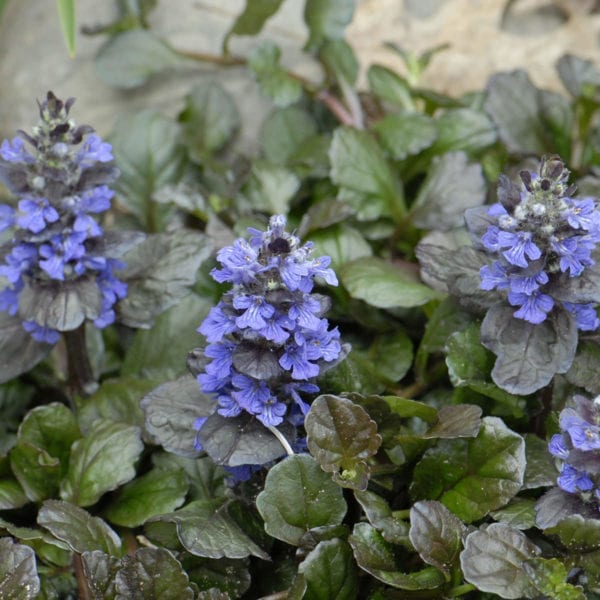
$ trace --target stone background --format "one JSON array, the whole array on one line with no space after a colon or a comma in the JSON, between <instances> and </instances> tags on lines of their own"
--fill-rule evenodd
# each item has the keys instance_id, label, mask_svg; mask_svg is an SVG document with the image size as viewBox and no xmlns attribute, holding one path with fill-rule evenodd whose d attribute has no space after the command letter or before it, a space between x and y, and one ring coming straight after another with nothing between
<instances>
[{"instance_id":1,"label":"stone background","mask_svg":"<svg viewBox=\"0 0 600 600\"><path fill-rule=\"evenodd\" d=\"M422 82L435 90L453 95L483 87L491 72L521 67L527 69L536 84L557 89L561 87L554 70L555 59L568 52L600 62L600 0L411 0L357 0L356 16L347 31L347 39L355 49L363 68L376 61L402 71L401 60L382 45L389 40L418 53L445 42L450 48L435 56ZM253 81L242 68L219 69L201 67L155 79L141 88L131 91L114 90L100 80L95 72L94 55L105 40L104 36L91 37L78 33L76 57L71 60L66 53L54 2L47 0L9 0L0 25L0 136L11 136L16 128L29 128L36 118L34 98L43 98L49 88L62 98L74 96L78 99L75 115L78 123L92 123L102 136L110 132L117 115L124 111L150 107L172 114L181 109L183 97L196 81L208 76L217 76L236 97L245 123L244 140L251 145L262 116L270 107L257 93ZM223 36L245 4L244 0L160 0L150 19L154 31L165 38L176 48L189 51L219 53ZM302 19L303 0L286 0L280 12L268 23L260 38L269 38L282 47L284 65L308 77L318 77L319 71L301 49L307 35ZM116 15L114 0L78 0L78 26L109 23ZM244 54L257 43L256 38L235 37L231 44L231 52Z\"/></svg>"}]
</instances>

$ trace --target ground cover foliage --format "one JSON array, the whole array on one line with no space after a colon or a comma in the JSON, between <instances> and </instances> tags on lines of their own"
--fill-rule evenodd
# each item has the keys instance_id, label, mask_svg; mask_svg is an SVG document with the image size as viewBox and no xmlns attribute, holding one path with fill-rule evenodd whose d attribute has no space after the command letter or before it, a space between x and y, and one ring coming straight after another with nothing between
<instances>
[{"instance_id":1,"label":"ground cover foliage","mask_svg":"<svg viewBox=\"0 0 600 600\"><path fill-rule=\"evenodd\" d=\"M96 59L99 78L118 89L135 89L168 70L191 69L208 61L223 68L248 69L273 107L262 125L255 155L241 154L236 137L244 127L236 99L212 78L190 90L176 119L150 108L119 118L108 144L77 122L77 106L50 95L40 100L40 127L32 97L32 122L13 125L27 134L1 146L2 204L0 326L0 597L20 599L83 598L251 599L518 598L586 599L600 597L600 419L599 338L600 268L598 264L600 172L600 68L573 55L557 61L564 92L537 89L525 71L496 73L482 90L454 98L420 87L420 76L439 48L420 56L390 44L406 63L406 75L369 64L366 87L356 88L359 64L343 33L353 14L353 0L306 0L304 14L309 34L304 50L321 68L321 79L309 81L285 69L277 46L259 42L246 57L229 53L231 38L258 34L283 0L251 0L229 29L220 56L187 56L170 47L147 27L153 2L119 3L122 19L95 30L107 38ZM66 30L71 22L68 3L61 3Z\"/></svg>"}]
</instances>

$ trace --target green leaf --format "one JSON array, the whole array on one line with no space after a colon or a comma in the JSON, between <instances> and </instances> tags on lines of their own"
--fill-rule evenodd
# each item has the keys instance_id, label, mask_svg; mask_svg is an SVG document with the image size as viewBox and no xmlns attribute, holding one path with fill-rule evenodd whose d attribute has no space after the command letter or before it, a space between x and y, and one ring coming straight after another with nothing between
<instances>
[{"instance_id":1,"label":"green leaf","mask_svg":"<svg viewBox=\"0 0 600 600\"><path fill-rule=\"evenodd\" d=\"M191 67L194 63L178 53L164 41L146 29L138 28L132 30L121 32L110 38L100 49L96 57L95 63L97 74L103 82L115 88L127 90L141 86L147 82L149 78L166 70L187 67Z\"/></svg>"},{"instance_id":2,"label":"green leaf","mask_svg":"<svg viewBox=\"0 0 600 600\"><path fill-rule=\"evenodd\" d=\"M141 329L137 331L123 361L121 373L133 377L138 376L164 380L168 378L173 378L185 371L187 356L191 348L196 347L201 339L196 330L212 306L211 300L191 293L175 305L157 317L151 329L147 330ZM148 386L145 391L149 391Z\"/></svg>"},{"instance_id":3,"label":"green leaf","mask_svg":"<svg viewBox=\"0 0 600 600\"><path fill-rule=\"evenodd\" d=\"M401 330L377 336L368 351L368 358L372 360L373 365L382 378L392 382L400 381L408 372L412 364L413 354L412 343L409 337Z\"/></svg>"},{"instance_id":4,"label":"green leaf","mask_svg":"<svg viewBox=\"0 0 600 600\"><path fill-rule=\"evenodd\" d=\"M522 484L525 467L525 446L523 438L509 429L498 417L485 417L478 436L473 439L461 439L441 440L436 447L428 449L415 468L410 491L414 499L438 499L460 518L467 523L480 519L490 512L506 504L519 490Z\"/></svg>"},{"instance_id":5,"label":"green leaf","mask_svg":"<svg viewBox=\"0 0 600 600\"><path fill-rule=\"evenodd\" d=\"M96 503L103 494L113 490L132 479L135 475L134 465L143 449L139 428L102 419L97 421L84 438L75 442L72 447L68 473L61 483L60 495L62 499L84 507Z\"/></svg>"},{"instance_id":6,"label":"green leaf","mask_svg":"<svg viewBox=\"0 0 600 600\"><path fill-rule=\"evenodd\" d=\"M478 323L471 323L463 331L453 334L448 338L446 350L447 354L446 362L450 378L454 387L467 387L502 404L517 406L522 403L521 398L499 388L490 381L490 372L494 363L494 356L483 347L480 341L480 327Z\"/></svg>"},{"instance_id":7,"label":"green leaf","mask_svg":"<svg viewBox=\"0 0 600 600\"><path fill-rule=\"evenodd\" d=\"M303 598L307 600L353 600L357 598L358 580L358 573L351 549L347 542L339 539L334 539L321 542L311 551L298 568L298 572L304 577L307 587Z\"/></svg>"},{"instance_id":8,"label":"green leaf","mask_svg":"<svg viewBox=\"0 0 600 600\"><path fill-rule=\"evenodd\" d=\"M304 142L317 133L317 127L314 117L308 112L297 106L288 106L271 113L263 123L260 136L262 149L266 157L271 163L285 165Z\"/></svg>"},{"instance_id":9,"label":"green leaf","mask_svg":"<svg viewBox=\"0 0 600 600\"><path fill-rule=\"evenodd\" d=\"M251 555L268 560L268 555L246 534L229 514L227 508L227 501L222 498L211 500L197 500L176 511L151 518L148 522L163 522L176 524L178 536L185 549L193 555L216 559L225 557L230 558L244 558Z\"/></svg>"},{"instance_id":10,"label":"green leaf","mask_svg":"<svg viewBox=\"0 0 600 600\"><path fill-rule=\"evenodd\" d=\"M445 111L436 121L437 137L432 149L432 153L441 154L452 151L463 151L472 156L495 143L497 139L497 131L495 125L485 113L467 108L458 108Z\"/></svg>"},{"instance_id":11,"label":"green leaf","mask_svg":"<svg viewBox=\"0 0 600 600\"><path fill-rule=\"evenodd\" d=\"M231 140L240 125L240 117L234 99L217 81L205 81L195 86L185 98L185 106L179 117L179 121L182 125L183 141L187 147L191 157L194 161L200 164L212 153L219 150Z\"/></svg>"},{"instance_id":12,"label":"green leaf","mask_svg":"<svg viewBox=\"0 0 600 600\"><path fill-rule=\"evenodd\" d=\"M239 15L231 28L225 38L224 45L225 49L229 38L232 34L239 35L249 35L253 36L259 33L262 29L267 20L277 12L283 0L246 0L246 5L244 11Z\"/></svg>"},{"instance_id":13,"label":"green leaf","mask_svg":"<svg viewBox=\"0 0 600 600\"><path fill-rule=\"evenodd\" d=\"M554 458L550 454L548 450L548 445L546 441L538 437L533 433L528 433L523 437L525 438L526 466L522 490L551 486L555 485L557 475Z\"/></svg>"},{"instance_id":14,"label":"green leaf","mask_svg":"<svg viewBox=\"0 0 600 600\"><path fill-rule=\"evenodd\" d=\"M389 406L392 412L404 418L417 417L431 423L435 423L438 419L438 411L433 407L418 401L394 396L384 396L383 398Z\"/></svg>"},{"instance_id":15,"label":"green leaf","mask_svg":"<svg viewBox=\"0 0 600 600\"><path fill-rule=\"evenodd\" d=\"M10 600L34 600L40 591L40 580L37 573L35 554L34 550L27 546L13 542L12 538L0 538L0 597Z\"/></svg>"},{"instance_id":16,"label":"green leaf","mask_svg":"<svg viewBox=\"0 0 600 600\"><path fill-rule=\"evenodd\" d=\"M183 504L189 487L185 473L181 470L170 470L154 469L144 475L125 485L104 511L106 518L114 524L132 528L141 525L150 518L159 514L173 511Z\"/></svg>"},{"instance_id":17,"label":"green leaf","mask_svg":"<svg viewBox=\"0 0 600 600\"><path fill-rule=\"evenodd\" d=\"M481 417L482 411L479 406L465 404L442 406L438 412L438 422L433 425L421 436L426 439L435 438L447 438L445 439L468 437L472 438L477 436L481 427Z\"/></svg>"},{"instance_id":18,"label":"green leaf","mask_svg":"<svg viewBox=\"0 0 600 600\"><path fill-rule=\"evenodd\" d=\"M392 105L410 111L415 111L415 101L413 100L410 87L406 80L395 72L384 66L375 64L370 66L367 72L367 78L371 89L375 95Z\"/></svg>"},{"instance_id":19,"label":"green leaf","mask_svg":"<svg viewBox=\"0 0 600 600\"><path fill-rule=\"evenodd\" d=\"M167 550L163 548L138 548L133 556L125 556L121 561L121 565L115 577L115 600L125 600L133 598L137 600L153 600L157 598L175 598L183 600L194 600L195 592L189 584L189 578L183 570L180 562Z\"/></svg>"},{"instance_id":20,"label":"green leaf","mask_svg":"<svg viewBox=\"0 0 600 600\"><path fill-rule=\"evenodd\" d=\"M55 496L58 492L61 479L67 469L71 444L82 436L73 414L64 404L54 403L48 405L36 407L25 416L19 428L17 443L10 453L10 458L12 471L30 500L36 501Z\"/></svg>"},{"instance_id":21,"label":"green leaf","mask_svg":"<svg viewBox=\"0 0 600 600\"><path fill-rule=\"evenodd\" d=\"M343 93L346 104L352 105L352 102L356 102L355 91L350 87L355 85L359 70L359 64L353 49L344 39L331 39L323 42L319 49L318 57L323 64L328 74L337 82Z\"/></svg>"},{"instance_id":22,"label":"green leaf","mask_svg":"<svg viewBox=\"0 0 600 600\"><path fill-rule=\"evenodd\" d=\"M596 367L600 358L600 345L592 341L581 340L579 344L572 364L566 375L567 380L572 384L583 388L590 393L594 395L600 393L600 372Z\"/></svg>"},{"instance_id":23,"label":"green leaf","mask_svg":"<svg viewBox=\"0 0 600 600\"><path fill-rule=\"evenodd\" d=\"M376 123L372 128L376 133L384 149L396 160L403 160L420 152L433 144L437 136L436 124L430 116L418 113L405 112L387 115Z\"/></svg>"},{"instance_id":24,"label":"green leaf","mask_svg":"<svg viewBox=\"0 0 600 600\"><path fill-rule=\"evenodd\" d=\"M571 552L591 552L600 549L600 520L593 518L587 518L579 514L574 514L562 520L554 526L544 529L545 535L556 535L567 549Z\"/></svg>"},{"instance_id":25,"label":"green leaf","mask_svg":"<svg viewBox=\"0 0 600 600\"><path fill-rule=\"evenodd\" d=\"M437 568L428 567L420 571L405 573L401 572L397 564L394 546L385 541L381 534L370 525L366 523L357 523L354 527L353 533L348 540L353 550L354 556L360 568L374 576L378 580L394 588L413 591L422 590L433 590L445 584L445 577Z\"/></svg>"},{"instance_id":26,"label":"green leaf","mask_svg":"<svg viewBox=\"0 0 600 600\"><path fill-rule=\"evenodd\" d=\"M327 474L323 472L316 461L309 455L290 455L268 471L263 490L256 499L257 508L265 522L265 530L269 535L292 545L298 545L303 535L312 528L330 525L340 525L347 509L342 493L342 488L335 484Z\"/></svg>"},{"instance_id":27,"label":"green leaf","mask_svg":"<svg viewBox=\"0 0 600 600\"><path fill-rule=\"evenodd\" d=\"M474 585L481 591L500 595L503 599L537 598L536 591L533 587L523 567L524 562L541 553L540 549L534 544L520 531L502 523L494 523L489 525L484 525L480 530L470 533L465 540L465 548L460 556L461 566L465 579Z\"/></svg>"},{"instance_id":28,"label":"green leaf","mask_svg":"<svg viewBox=\"0 0 600 600\"><path fill-rule=\"evenodd\" d=\"M484 204L486 196L486 185L481 166L477 163L469 163L467 156L464 152L451 152L439 157L435 157L413 205L410 211L412 222L419 228L446 231L462 226L464 222L464 211L468 208Z\"/></svg>"},{"instance_id":29,"label":"green leaf","mask_svg":"<svg viewBox=\"0 0 600 600\"><path fill-rule=\"evenodd\" d=\"M372 255L372 250L370 245L358 230L349 225L343 224L338 224L326 229L321 229L316 231L311 234L310 239L314 245L313 256L318 256L325 255L331 258L331 268L337 270L345 264L359 258Z\"/></svg>"},{"instance_id":30,"label":"green leaf","mask_svg":"<svg viewBox=\"0 0 600 600\"><path fill-rule=\"evenodd\" d=\"M155 380L141 379L130 377L122 377L117 379L108 379L103 381L97 392L81 401L78 411L78 421L81 429L84 433L88 432L99 419L104 419L136 426L142 428L144 424L144 416L140 406L140 400L154 387L159 383Z\"/></svg>"},{"instance_id":31,"label":"green leaf","mask_svg":"<svg viewBox=\"0 0 600 600\"><path fill-rule=\"evenodd\" d=\"M299 82L291 77L280 64L281 49L270 42L264 42L252 51L248 58L248 65L257 77L262 93L271 98L277 106L285 107L299 100L302 94L302 88Z\"/></svg>"},{"instance_id":32,"label":"green leaf","mask_svg":"<svg viewBox=\"0 0 600 600\"><path fill-rule=\"evenodd\" d=\"M586 596L582 587L573 585L567 582L568 574L567 569L563 563L557 558L533 558L524 563L524 570L531 582L540 593L545 597L551 600L586 600Z\"/></svg>"},{"instance_id":33,"label":"green leaf","mask_svg":"<svg viewBox=\"0 0 600 600\"><path fill-rule=\"evenodd\" d=\"M522 70L517 70L509 73L498 73L492 76L488 84L485 102L485 109L497 126L500 139L511 153L534 154L541 155L552 151L553 147L542 118L538 100L538 90L531 82L526 72Z\"/></svg>"},{"instance_id":34,"label":"green leaf","mask_svg":"<svg viewBox=\"0 0 600 600\"><path fill-rule=\"evenodd\" d=\"M181 560L184 568L191 580L204 590L213 589L220 590L228 595L224 600L231 598L239 598L250 588L251 578L248 569L249 565L247 559L230 559L222 558L218 560L184 556Z\"/></svg>"},{"instance_id":35,"label":"green leaf","mask_svg":"<svg viewBox=\"0 0 600 600\"><path fill-rule=\"evenodd\" d=\"M339 39L343 37L345 28L351 22L355 6L354 0L306 0L304 11L304 19L309 30L309 37L304 50L311 50L320 46L325 40L332 39Z\"/></svg>"},{"instance_id":36,"label":"green leaf","mask_svg":"<svg viewBox=\"0 0 600 600\"><path fill-rule=\"evenodd\" d=\"M94 517L85 510L70 503L59 500L46 500L42 505L37 518L38 524L48 530L56 538L68 544L72 551L80 554L86 551L99 550L113 556L121 556L121 540L115 531L104 521L98 517Z\"/></svg>"},{"instance_id":37,"label":"green leaf","mask_svg":"<svg viewBox=\"0 0 600 600\"><path fill-rule=\"evenodd\" d=\"M381 437L377 432L377 425L363 408L348 399L331 395L322 395L313 401L305 422L305 428L307 432L307 442L309 450L322 469L333 474L333 480L342 486L362 490L366 489L370 474L368 459L376 453L381 443Z\"/></svg>"},{"instance_id":38,"label":"green leaf","mask_svg":"<svg viewBox=\"0 0 600 600\"><path fill-rule=\"evenodd\" d=\"M160 231L169 217L167 207L157 205L152 199L154 193L169 184L177 183L181 178L185 165L185 150L180 141L180 128L178 124L156 112L143 110L134 114L122 115L117 121L111 140L116 163L121 171L121 175L115 184L119 203L128 211L134 215L145 231Z\"/></svg>"},{"instance_id":39,"label":"green leaf","mask_svg":"<svg viewBox=\"0 0 600 600\"><path fill-rule=\"evenodd\" d=\"M447 575L451 573L458 562L460 552L462 548L462 540L466 532L466 526L441 503L433 501L419 501L413 505L410 511L410 526L409 537L411 542L423 561L435 567Z\"/></svg>"},{"instance_id":40,"label":"green leaf","mask_svg":"<svg viewBox=\"0 0 600 600\"><path fill-rule=\"evenodd\" d=\"M440 293L421 283L416 275L408 268L402 269L382 259L375 257L363 257L344 265L340 273L341 281L348 291L351 297L362 300L373 306L380 308L409 308L422 305L432 300L440 298Z\"/></svg>"},{"instance_id":41,"label":"green leaf","mask_svg":"<svg viewBox=\"0 0 600 600\"><path fill-rule=\"evenodd\" d=\"M190 288L195 284L197 271L204 260L208 258L212 249L207 235L191 230L178 230L177 232L151 235L142 243L135 247L125 258L127 265L119 274L119 278L128 284L128 296L117 304L119 319L128 326L148 328L156 317L190 293Z\"/></svg>"},{"instance_id":42,"label":"green leaf","mask_svg":"<svg viewBox=\"0 0 600 600\"><path fill-rule=\"evenodd\" d=\"M92 592L94 598L100 598L108 600L114 600L115 596L115 579L121 565L121 561L118 557L111 556L99 550L82 552L82 560L83 570L88 585Z\"/></svg>"},{"instance_id":43,"label":"green leaf","mask_svg":"<svg viewBox=\"0 0 600 600\"><path fill-rule=\"evenodd\" d=\"M332 393L343 393L352 391L361 394L373 394L382 393L386 387L386 381L382 379L381 375L366 353L353 349L347 357L318 378L318 384L321 389L326 389Z\"/></svg>"},{"instance_id":44,"label":"green leaf","mask_svg":"<svg viewBox=\"0 0 600 600\"><path fill-rule=\"evenodd\" d=\"M143 398L141 402L141 407L145 414L146 429L153 438L153 442L161 445L168 451L186 457L192 458L197 457L200 452L196 446L196 433L194 425L197 418L210 416L215 410L214 401L201 392L198 382L193 376L186 374L174 381L168 382L155 389Z\"/></svg>"},{"instance_id":45,"label":"green leaf","mask_svg":"<svg viewBox=\"0 0 600 600\"><path fill-rule=\"evenodd\" d=\"M525 530L535 527L535 518L536 514L534 509L535 503L534 499L528 498L515 497L510 502L500 509L490 513L495 520L506 524L516 529Z\"/></svg>"},{"instance_id":46,"label":"green leaf","mask_svg":"<svg viewBox=\"0 0 600 600\"><path fill-rule=\"evenodd\" d=\"M5 311L0 311L0 355L4 358L0 362L0 384L6 382L31 369L45 357L51 349L50 345L35 341L28 332L23 329L22 320L16 316L11 316Z\"/></svg>"},{"instance_id":47,"label":"green leaf","mask_svg":"<svg viewBox=\"0 0 600 600\"><path fill-rule=\"evenodd\" d=\"M250 177L245 188L245 193L251 203L254 210L275 214L287 214L292 200L300 187L300 180L293 171L282 166L258 160L253 164Z\"/></svg>"},{"instance_id":48,"label":"green leaf","mask_svg":"<svg viewBox=\"0 0 600 600\"><path fill-rule=\"evenodd\" d=\"M339 127L334 133L329 153L331 164L331 170L330 177L334 183L353 192L381 199L386 207L387 213L399 218L403 217L406 211L400 184L386 160L382 150L376 141L368 132L346 127Z\"/></svg>"},{"instance_id":49,"label":"green leaf","mask_svg":"<svg viewBox=\"0 0 600 600\"><path fill-rule=\"evenodd\" d=\"M76 19L76 11L75 0L57 0L57 4L60 22L63 32L64 38L70 57L73 58L75 54Z\"/></svg>"},{"instance_id":50,"label":"green leaf","mask_svg":"<svg viewBox=\"0 0 600 600\"><path fill-rule=\"evenodd\" d=\"M558 74L565 88L576 98L589 98L598 101L599 97L598 92L600 88L600 71L597 66L593 61L584 59L570 54L565 54L558 60L556 65Z\"/></svg>"},{"instance_id":51,"label":"green leaf","mask_svg":"<svg viewBox=\"0 0 600 600\"><path fill-rule=\"evenodd\" d=\"M29 501L21 486L16 479L3 477L0 480L0 510L9 510L22 507Z\"/></svg>"},{"instance_id":52,"label":"green leaf","mask_svg":"<svg viewBox=\"0 0 600 600\"><path fill-rule=\"evenodd\" d=\"M578 339L575 321L565 310L555 311L543 322L536 325L513 317L514 308L500 302L488 311L481 325L481 343L496 354L497 358L491 375L495 384L512 394L527 395L547 385L557 373L565 373L570 367L574 357Z\"/></svg>"},{"instance_id":53,"label":"green leaf","mask_svg":"<svg viewBox=\"0 0 600 600\"><path fill-rule=\"evenodd\" d=\"M408 536L409 530L409 525L394 515L387 502L381 497L374 493L367 490L363 491L354 490L354 494L356 499L362 507L369 522L382 536L384 540L392 544L401 545L412 551L413 549Z\"/></svg>"}]
</instances>

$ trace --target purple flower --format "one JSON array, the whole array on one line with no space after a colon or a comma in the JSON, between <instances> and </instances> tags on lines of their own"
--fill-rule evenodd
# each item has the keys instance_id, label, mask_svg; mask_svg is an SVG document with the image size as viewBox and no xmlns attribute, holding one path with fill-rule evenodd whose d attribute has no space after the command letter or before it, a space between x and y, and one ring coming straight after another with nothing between
<instances>
[{"instance_id":1,"label":"purple flower","mask_svg":"<svg viewBox=\"0 0 600 600\"><path fill-rule=\"evenodd\" d=\"M555 457L562 459L568 458L570 450L566 445L564 438L562 434L556 434L552 436L552 437L548 445L549 452Z\"/></svg>"},{"instance_id":2,"label":"purple flower","mask_svg":"<svg viewBox=\"0 0 600 600\"><path fill-rule=\"evenodd\" d=\"M252 414L261 414L263 405L271 398L271 392L266 383L241 374L236 373L231 377L231 381L235 389L231 394L236 400L241 407Z\"/></svg>"},{"instance_id":3,"label":"purple flower","mask_svg":"<svg viewBox=\"0 0 600 600\"><path fill-rule=\"evenodd\" d=\"M47 223L54 223L59 219L59 215L55 208L51 206L46 198L24 198L18 202L18 208L23 214L17 218L17 225L34 233L39 233L45 228Z\"/></svg>"},{"instance_id":4,"label":"purple flower","mask_svg":"<svg viewBox=\"0 0 600 600\"><path fill-rule=\"evenodd\" d=\"M47 343L52 345L58 342L60 335L58 331L45 327L41 326L37 323L33 321L24 321L22 324L23 328L37 341Z\"/></svg>"},{"instance_id":5,"label":"purple flower","mask_svg":"<svg viewBox=\"0 0 600 600\"><path fill-rule=\"evenodd\" d=\"M595 331L600 325L600 319L598 318L596 310L591 303L585 304L576 304L564 302L564 307L575 316L578 329L585 331Z\"/></svg>"},{"instance_id":6,"label":"purple flower","mask_svg":"<svg viewBox=\"0 0 600 600\"><path fill-rule=\"evenodd\" d=\"M586 471L581 471L565 463L557 480L559 487L565 491L572 493L590 490L595 486Z\"/></svg>"},{"instance_id":7,"label":"purple flower","mask_svg":"<svg viewBox=\"0 0 600 600\"><path fill-rule=\"evenodd\" d=\"M218 404L219 408L218 407L217 411L221 416L230 417L235 417L242 413L242 409L235 399L230 396L226 394L220 394L217 399Z\"/></svg>"},{"instance_id":8,"label":"purple flower","mask_svg":"<svg viewBox=\"0 0 600 600\"><path fill-rule=\"evenodd\" d=\"M541 251L538 247L532 240L533 234L527 231L521 231L514 233L503 231L498 232L498 248L509 248L502 253L508 262L516 266L525 268L529 265L525 257L526 256L531 260L535 260L541 257Z\"/></svg>"},{"instance_id":9,"label":"purple flower","mask_svg":"<svg viewBox=\"0 0 600 600\"><path fill-rule=\"evenodd\" d=\"M531 295L542 286L549 282L549 277L547 273L543 271L540 271L533 275L517 273L511 275L510 280L510 290L517 293L523 293L527 295Z\"/></svg>"},{"instance_id":10,"label":"purple flower","mask_svg":"<svg viewBox=\"0 0 600 600\"><path fill-rule=\"evenodd\" d=\"M35 162L35 158L26 150L24 142L21 138L15 137L12 141L4 140L0 146L0 156L9 163L31 163Z\"/></svg>"},{"instance_id":11,"label":"purple flower","mask_svg":"<svg viewBox=\"0 0 600 600\"><path fill-rule=\"evenodd\" d=\"M293 342L285 344L284 351L279 360L279 364L286 370L291 370L293 379L300 380L306 380L315 377L319 374L319 366L308 361L307 354L307 350L305 346Z\"/></svg>"},{"instance_id":12,"label":"purple flower","mask_svg":"<svg viewBox=\"0 0 600 600\"><path fill-rule=\"evenodd\" d=\"M0 232L14 226L15 222L15 211L11 206L0 204Z\"/></svg>"},{"instance_id":13,"label":"purple flower","mask_svg":"<svg viewBox=\"0 0 600 600\"><path fill-rule=\"evenodd\" d=\"M21 280L22 274L30 269L34 265L37 260L38 254L37 250L33 244L25 243L21 243L13 247L11 252L5 258L5 265L0 265L0 275L5 277L10 283L15 284Z\"/></svg>"},{"instance_id":14,"label":"purple flower","mask_svg":"<svg viewBox=\"0 0 600 600\"><path fill-rule=\"evenodd\" d=\"M591 257L591 253L595 245L592 240L583 236L575 236L566 238L556 238L551 240L552 249L557 253L560 258L560 270L565 273L569 271L571 277L579 276L583 271L585 267L595 264Z\"/></svg>"},{"instance_id":15,"label":"purple flower","mask_svg":"<svg viewBox=\"0 0 600 600\"><path fill-rule=\"evenodd\" d=\"M208 315L198 329L198 332L203 334L209 342L215 342L220 341L226 335L236 330L237 328L235 317L227 314L223 311L224 305L222 301L215 307L211 308Z\"/></svg>"},{"instance_id":16,"label":"purple flower","mask_svg":"<svg viewBox=\"0 0 600 600\"><path fill-rule=\"evenodd\" d=\"M511 284L511 280L508 275L506 268L501 265L498 261L494 261L491 265L484 265L480 270L480 275L481 279L480 288L486 290L500 289L499 290L509 289Z\"/></svg>"},{"instance_id":17,"label":"purple flower","mask_svg":"<svg viewBox=\"0 0 600 600\"><path fill-rule=\"evenodd\" d=\"M256 274L261 268L257 261L258 255L256 251L249 243L242 239L237 239L233 245L221 249L217 255L217 259L223 267L223 269L213 269L211 272L212 278L221 283L226 282L237 284L247 284L254 280Z\"/></svg>"},{"instance_id":18,"label":"purple flower","mask_svg":"<svg viewBox=\"0 0 600 600\"><path fill-rule=\"evenodd\" d=\"M514 292L509 292L508 297L509 303L513 306L520 306L519 310L512 314L517 318L522 319L533 324L538 324L542 322L547 318L547 313L554 307L554 300L548 295L538 292L528 295L524 293Z\"/></svg>"},{"instance_id":19,"label":"purple flower","mask_svg":"<svg viewBox=\"0 0 600 600\"><path fill-rule=\"evenodd\" d=\"M85 169L92 166L98 162L104 163L113 161L112 148L110 144L102 141L102 140L97 134L91 134L84 141L81 148L77 153L76 159L80 167Z\"/></svg>"},{"instance_id":20,"label":"purple flower","mask_svg":"<svg viewBox=\"0 0 600 600\"><path fill-rule=\"evenodd\" d=\"M573 229L582 229L589 231L598 228L599 224L599 216L596 210L595 202L593 198L585 198L581 200L565 199L569 206L561 215Z\"/></svg>"},{"instance_id":21,"label":"purple flower","mask_svg":"<svg viewBox=\"0 0 600 600\"><path fill-rule=\"evenodd\" d=\"M266 326L266 320L275 314L275 308L265 300L264 296L256 295L238 295L234 297L233 304L234 308L244 310L242 314L235 319L235 323L240 329L247 328L258 330Z\"/></svg>"}]
</instances>

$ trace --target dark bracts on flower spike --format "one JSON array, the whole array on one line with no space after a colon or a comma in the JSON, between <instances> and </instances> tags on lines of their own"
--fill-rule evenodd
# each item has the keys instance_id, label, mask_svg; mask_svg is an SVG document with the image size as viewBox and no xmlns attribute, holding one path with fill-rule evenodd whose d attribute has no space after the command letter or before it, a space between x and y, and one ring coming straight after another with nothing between
<instances>
[{"instance_id":1,"label":"dark bracts on flower spike","mask_svg":"<svg viewBox=\"0 0 600 600\"><path fill-rule=\"evenodd\" d=\"M57 342L60 332L74 330L89 318L101 329L114 321L113 304L126 296L127 287L114 273L124 265L114 251L108 255L102 254L104 230L94 217L109 209L113 192L108 186L118 177L118 171L112 164L111 147L95 134L89 125L76 126L68 115L75 99L62 101L49 91L46 100L39 104L40 121L30 136L22 131L11 141L5 140L0 147L0 178L17 198L16 207L6 205L0 206L0 230L12 228L14 233L0 271L10 284L0 294L0 308L21 319L24 328L38 341L51 344ZM138 244L141 236L135 236Z\"/></svg>"},{"instance_id":2,"label":"dark bracts on flower spike","mask_svg":"<svg viewBox=\"0 0 600 600\"><path fill-rule=\"evenodd\" d=\"M309 405L300 397L300 392L315 393L319 388L309 381L317 376L325 365L332 364L341 354L338 328L331 329L324 315L329 307L328 299L312 292L317 277L332 285L337 285L337 278L329 266L329 257L311 258L312 243L302 244L296 236L285 231L286 219L280 215L271 218L266 232L250 229L250 240L238 239L234 244L219 251L217 259L221 266L211 272L216 281L232 283L233 287L209 313L199 329L209 343L204 351L210 362L196 371L202 392L213 394L217 401L216 416L240 419L242 415L251 416L268 428L283 425L286 421L296 426L301 424ZM198 424L198 446L206 445L206 430L214 428L210 417Z\"/></svg>"}]
</instances>

